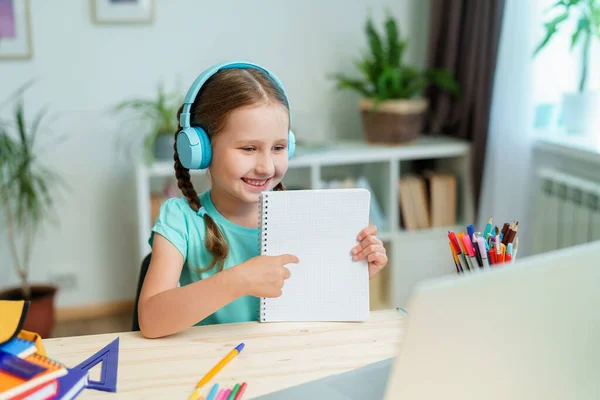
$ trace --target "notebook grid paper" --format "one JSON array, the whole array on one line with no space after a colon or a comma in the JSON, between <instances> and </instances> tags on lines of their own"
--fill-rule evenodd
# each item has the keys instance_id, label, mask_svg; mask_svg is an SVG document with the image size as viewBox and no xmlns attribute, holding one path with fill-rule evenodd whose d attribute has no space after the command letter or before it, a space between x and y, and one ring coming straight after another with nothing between
<instances>
[{"instance_id":1,"label":"notebook grid paper","mask_svg":"<svg viewBox=\"0 0 600 400\"><path fill-rule=\"evenodd\" d=\"M368 265L366 260L352 261L351 249L357 242L357 234L369 224L370 193L364 189L322 189L267 192L261 196L261 254L276 255L287 253L298 256L300 263L285 266L291 270L291 276L284 284L282 297L261 299L260 320L264 322L283 321L362 321L368 317L369 305Z\"/></svg>"}]
</instances>

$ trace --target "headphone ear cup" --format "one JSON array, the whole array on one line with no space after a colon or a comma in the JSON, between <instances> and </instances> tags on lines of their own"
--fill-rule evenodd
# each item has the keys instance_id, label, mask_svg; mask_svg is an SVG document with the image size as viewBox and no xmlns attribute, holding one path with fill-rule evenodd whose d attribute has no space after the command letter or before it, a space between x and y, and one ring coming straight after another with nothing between
<instances>
[{"instance_id":1,"label":"headphone ear cup","mask_svg":"<svg viewBox=\"0 0 600 400\"><path fill-rule=\"evenodd\" d=\"M183 129L178 133L176 146L178 155L181 163L186 169L206 169L210 164L212 157L212 151L209 138L205 131L199 127L189 127Z\"/></svg>"},{"instance_id":2,"label":"headphone ear cup","mask_svg":"<svg viewBox=\"0 0 600 400\"><path fill-rule=\"evenodd\" d=\"M293 156L295 152L296 143L295 134L290 130L289 129L288 138L288 159L291 159Z\"/></svg>"}]
</instances>

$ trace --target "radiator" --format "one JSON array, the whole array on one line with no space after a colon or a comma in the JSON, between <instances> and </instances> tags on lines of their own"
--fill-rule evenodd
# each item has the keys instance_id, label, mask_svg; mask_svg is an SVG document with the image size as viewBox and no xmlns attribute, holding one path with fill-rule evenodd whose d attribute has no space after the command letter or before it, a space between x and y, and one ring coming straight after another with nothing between
<instances>
[{"instance_id":1,"label":"radiator","mask_svg":"<svg viewBox=\"0 0 600 400\"><path fill-rule=\"evenodd\" d=\"M600 182L586 179L551 168L542 168L537 171L537 179L538 185L535 192L532 228L533 226L533 253L539 253L593 241L600 240Z\"/></svg>"}]
</instances>

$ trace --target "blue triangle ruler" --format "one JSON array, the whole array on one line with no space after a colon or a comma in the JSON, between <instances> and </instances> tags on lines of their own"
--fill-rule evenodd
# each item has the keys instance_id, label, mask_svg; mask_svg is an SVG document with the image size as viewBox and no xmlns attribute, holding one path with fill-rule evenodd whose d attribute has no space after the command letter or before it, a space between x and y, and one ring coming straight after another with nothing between
<instances>
[{"instance_id":1,"label":"blue triangle ruler","mask_svg":"<svg viewBox=\"0 0 600 400\"><path fill-rule=\"evenodd\" d=\"M101 376L99 381L89 380L86 388L110 392L116 392L118 363L119 339L118 337L95 354L83 362L77 365L75 368L83 369L88 371L102 361L101 370Z\"/></svg>"}]
</instances>

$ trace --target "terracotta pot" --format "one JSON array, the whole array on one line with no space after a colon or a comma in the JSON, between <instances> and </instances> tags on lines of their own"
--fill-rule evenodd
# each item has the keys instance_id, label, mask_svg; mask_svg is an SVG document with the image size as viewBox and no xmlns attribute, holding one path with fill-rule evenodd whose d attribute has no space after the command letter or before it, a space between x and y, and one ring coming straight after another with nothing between
<instances>
[{"instance_id":1,"label":"terracotta pot","mask_svg":"<svg viewBox=\"0 0 600 400\"><path fill-rule=\"evenodd\" d=\"M31 295L30 304L23 328L25 330L37 333L43 338L47 338L51 336L52 331L54 327L55 313L54 301L58 288L52 285L31 285ZM20 287L13 287L0 291L0 299L5 300L23 300L23 295Z\"/></svg>"},{"instance_id":2,"label":"terracotta pot","mask_svg":"<svg viewBox=\"0 0 600 400\"><path fill-rule=\"evenodd\" d=\"M427 99L398 99L386 100L379 103L375 109L373 100L369 98L364 98L359 104L359 108L361 113L364 132L367 142L382 144L399 144L411 141L418 138L422 134L428 103Z\"/></svg>"}]
</instances>

